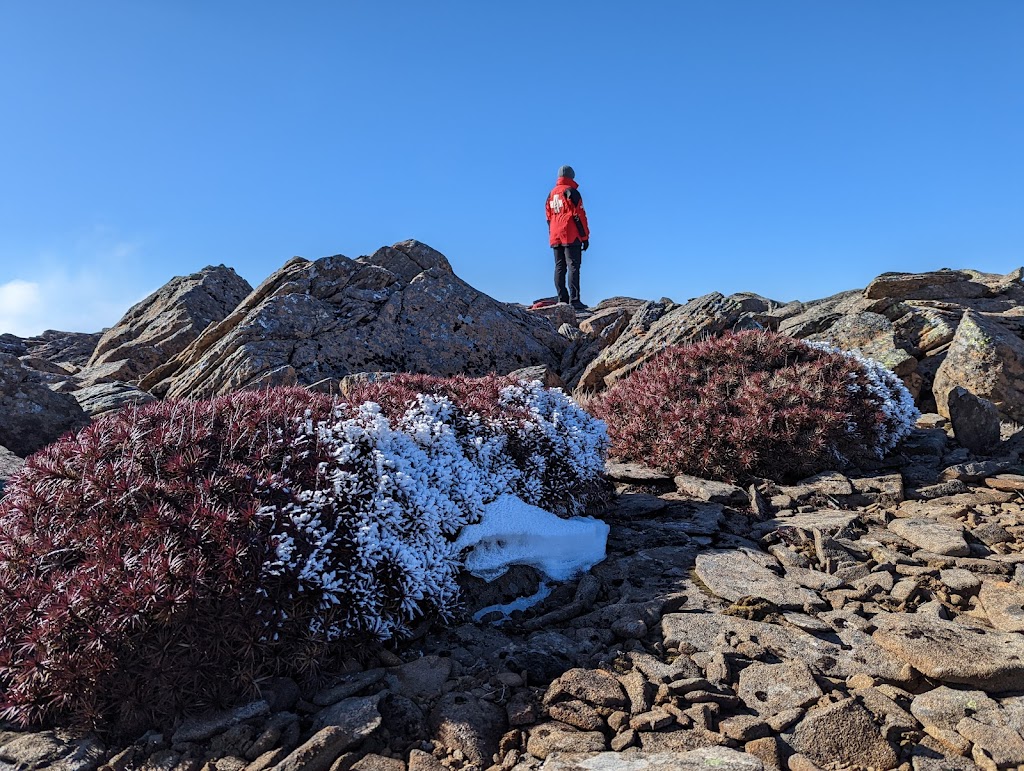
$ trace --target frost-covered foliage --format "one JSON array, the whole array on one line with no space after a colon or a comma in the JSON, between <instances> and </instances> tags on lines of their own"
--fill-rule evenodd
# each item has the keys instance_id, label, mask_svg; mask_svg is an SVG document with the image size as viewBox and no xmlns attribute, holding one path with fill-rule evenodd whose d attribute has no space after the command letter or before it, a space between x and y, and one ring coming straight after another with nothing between
<instances>
[{"instance_id":1,"label":"frost-covered foliage","mask_svg":"<svg viewBox=\"0 0 1024 771\"><path fill-rule=\"evenodd\" d=\"M861 373L850 373L847 389L855 395L865 394L878 403L883 417L875 425L874 443L875 454L880 458L894 448L913 428L921 414L914 402L912 394L894 372L878 361L864 356L859 350L847 351L828 343L810 342L811 347L845 356L855 361L860 368Z\"/></svg>"},{"instance_id":2,"label":"frost-covered foliage","mask_svg":"<svg viewBox=\"0 0 1024 771\"><path fill-rule=\"evenodd\" d=\"M667 350L595 400L590 408L608 423L611 456L627 460L643 460L671 471L736 481L759 476L787 482L865 458L880 458L911 430L918 414L906 386L883 366L864 357L768 332L746 331Z\"/></svg>"},{"instance_id":3,"label":"frost-covered foliage","mask_svg":"<svg viewBox=\"0 0 1024 771\"><path fill-rule=\"evenodd\" d=\"M572 515L601 499L605 428L560 393L496 378L450 381L409 378L377 391L380 404L353 393L343 402L297 388L238 393L208 401L158 403L120 411L32 456L0 505L0 689L5 717L25 725L52 723L133 731L192 708L235 700L265 676L286 675L310 682L360 644L404 635L412 625L450 616L457 609L458 533L500 495L530 493Z\"/></svg>"}]
</instances>

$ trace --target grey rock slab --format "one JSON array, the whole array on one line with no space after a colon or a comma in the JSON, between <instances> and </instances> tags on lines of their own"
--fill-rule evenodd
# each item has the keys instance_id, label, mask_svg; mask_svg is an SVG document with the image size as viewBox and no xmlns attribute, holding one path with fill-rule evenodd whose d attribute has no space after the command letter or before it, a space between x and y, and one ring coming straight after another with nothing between
<instances>
[{"instance_id":1,"label":"grey rock slab","mask_svg":"<svg viewBox=\"0 0 1024 771\"><path fill-rule=\"evenodd\" d=\"M72 391L71 395L77 400L85 413L94 418L130 405L139 405L156 401L156 397L130 384L117 381L100 383Z\"/></svg>"},{"instance_id":2,"label":"grey rock slab","mask_svg":"<svg viewBox=\"0 0 1024 771\"><path fill-rule=\"evenodd\" d=\"M946 683L955 683L982 689L989 692L1004 692L1024 689L1024 635L985 630L919 614L878 614L874 619L877 628L872 637L876 643L897 657L907 662L924 675Z\"/></svg>"},{"instance_id":3,"label":"grey rock slab","mask_svg":"<svg viewBox=\"0 0 1024 771\"><path fill-rule=\"evenodd\" d=\"M234 725L270 714L270 704L264 700L258 700L234 709L208 713L185 720L172 736L172 744L177 744L202 741L226 730Z\"/></svg>"},{"instance_id":4,"label":"grey rock slab","mask_svg":"<svg viewBox=\"0 0 1024 771\"><path fill-rule=\"evenodd\" d=\"M985 581L982 585L979 594L979 600L993 627L1004 632L1024 632L1024 588L1019 585L1000 581Z\"/></svg>"},{"instance_id":5,"label":"grey rock slab","mask_svg":"<svg viewBox=\"0 0 1024 771\"><path fill-rule=\"evenodd\" d=\"M765 767L762 761L753 755L724 747L714 746L683 752L646 753L631 755L615 752L605 752L589 755L571 755L560 752L552 753L541 767L543 771L706 771L711 768L720 771L764 771Z\"/></svg>"},{"instance_id":6,"label":"grey rock slab","mask_svg":"<svg viewBox=\"0 0 1024 771\"><path fill-rule=\"evenodd\" d=\"M432 698L441 694L442 687L450 675L452 667L451 658L429 655L420 658L396 668L392 673L397 678L401 694L414 699L421 698Z\"/></svg>"},{"instance_id":7,"label":"grey rock slab","mask_svg":"<svg viewBox=\"0 0 1024 771\"><path fill-rule=\"evenodd\" d=\"M26 457L59 438L62 434L82 428L90 421L72 395L54 392L41 379L40 375L25 367L19 359L12 355L0 353L0 444L19 457Z\"/></svg>"},{"instance_id":8,"label":"grey rock slab","mask_svg":"<svg viewBox=\"0 0 1024 771\"><path fill-rule=\"evenodd\" d=\"M385 675L385 671L382 667L344 675L336 679L328 686L316 693L313 698L313 704L320 706L328 706L355 695L364 689L382 680Z\"/></svg>"},{"instance_id":9,"label":"grey rock slab","mask_svg":"<svg viewBox=\"0 0 1024 771\"><path fill-rule=\"evenodd\" d=\"M816 702L823 694L807 664L801 661L793 661L780 664L769 664L753 663L740 673L737 694L749 708L763 716L771 716L790 709L807 707Z\"/></svg>"},{"instance_id":10,"label":"grey rock slab","mask_svg":"<svg viewBox=\"0 0 1024 771\"><path fill-rule=\"evenodd\" d=\"M1024 740L1013 728L1003 725L992 725L981 722L971 717L965 717L957 724L956 729L959 734L987 753L999 768L1016 767L1024 764Z\"/></svg>"},{"instance_id":11,"label":"grey rock slab","mask_svg":"<svg viewBox=\"0 0 1024 771\"><path fill-rule=\"evenodd\" d=\"M625 462L608 459L605 464L605 473L611 479L616 482L645 484L658 483L672 483L672 475L641 463L633 462Z\"/></svg>"},{"instance_id":12,"label":"grey rock slab","mask_svg":"<svg viewBox=\"0 0 1024 771\"><path fill-rule=\"evenodd\" d=\"M364 739L365 735L354 733L347 727L339 725L329 725L316 732L311 738L291 752L288 756L272 767L271 771L328 771L339 756L348 749Z\"/></svg>"},{"instance_id":13,"label":"grey rock slab","mask_svg":"<svg viewBox=\"0 0 1024 771\"><path fill-rule=\"evenodd\" d=\"M706 552L698 555L695 562L695 574L716 595L733 602L741 598L750 596L761 597L783 608L822 608L825 604L817 594L793 581L782 578L770 570L758 564L743 552L724 551L720 552Z\"/></svg>"},{"instance_id":14,"label":"grey rock slab","mask_svg":"<svg viewBox=\"0 0 1024 771\"><path fill-rule=\"evenodd\" d=\"M810 711L795 728L791 744L796 751L808 757L820 767L853 766L886 769L895 767L898 761L895 751L886 739L882 737L869 712L853 698Z\"/></svg>"},{"instance_id":15,"label":"grey rock slab","mask_svg":"<svg viewBox=\"0 0 1024 771\"><path fill-rule=\"evenodd\" d=\"M911 674L903 661L891 655L858 630L846 629L839 632L842 645L821 639L793 628L710 613L680 613L663 616L662 629L666 647L686 650L731 653L735 650L733 643L752 640L783 661L803 661L815 672L831 677L844 678L861 673L895 682L907 681ZM843 635L856 642L855 646L843 639Z\"/></svg>"},{"instance_id":16,"label":"grey rock slab","mask_svg":"<svg viewBox=\"0 0 1024 771\"><path fill-rule=\"evenodd\" d=\"M498 749L500 739L507 728L507 711L490 702L476 698L468 693L452 692L443 696L431 714L431 722L435 740L443 746L453 750L461 750L470 762L482 767L489 765L492 756Z\"/></svg>"},{"instance_id":17,"label":"grey rock slab","mask_svg":"<svg viewBox=\"0 0 1024 771\"><path fill-rule=\"evenodd\" d=\"M856 513L837 510L814 510L809 512L790 512L780 513L774 518L758 523L752 523L751 532L751 537L758 538L782 529L787 528L809 532L817 530L829 535L833 535L844 531L861 517Z\"/></svg>"},{"instance_id":18,"label":"grey rock slab","mask_svg":"<svg viewBox=\"0 0 1024 771\"><path fill-rule=\"evenodd\" d=\"M890 530L925 551L946 556L969 556L970 549L960 529L927 517L894 520L888 526Z\"/></svg>"},{"instance_id":19,"label":"grey rock slab","mask_svg":"<svg viewBox=\"0 0 1024 771\"><path fill-rule=\"evenodd\" d=\"M328 726L337 726L345 729L354 737L366 738L381 725L381 716L379 710L379 703L383 694L376 694L366 697L350 697L322 709L313 716L313 730L317 731Z\"/></svg>"},{"instance_id":20,"label":"grey rock slab","mask_svg":"<svg viewBox=\"0 0 1024 771\"><path fill-rule=\"evenodd\" d=\"M981 587L981 581L973 572L960 568L949 568L940 571L939 579L951 592L959 594L968 594L976 592Z\"/></svg>"},{"instance_id":21,"label":"grey rock slab","mask_svg":"<svg viewBox=\"0 0 1024 771\"><path fill-rule=\"evenodd\" d=\"M684 474L674 476L673 480L677 491L682 495L705 501L727 505L733 505L744 506L749 504L749 500L742 488L727 483Z\"/></svg>"},{"instance_id":22,"label":"grey rock slab","mask_svg":"<svg viewBox=\"0 0 1024 771\"><path fill-rule=\"evenodd\" d=\"M47 731L22 734L4 743L0 751L0 766L6 769L21 771L33 771L37 769L54 769L58 771L92 771L98 767L103 759L104 746L95 736L76 737L61 730Z\"/></svg>"}]
</instances>

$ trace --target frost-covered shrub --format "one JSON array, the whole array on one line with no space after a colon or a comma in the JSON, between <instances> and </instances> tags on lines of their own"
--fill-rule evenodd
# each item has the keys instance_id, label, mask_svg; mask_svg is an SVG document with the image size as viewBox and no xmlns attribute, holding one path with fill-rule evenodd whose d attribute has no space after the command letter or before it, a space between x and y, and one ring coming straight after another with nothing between
<instances>
[{"instance_id":1,"label":"frost-covered shrub","mask_svg":"<svg viewBox=\"0 0 1024 771\"><path fill-rule=\"evenodd\" d=\"M420 393L450 399L469 423L456 422L457 431L504 437L499 459L505 467L500 473L508 480L508 491L539 507L563 516L577 516L608 499L609 489L603 474L607 442L605 426L558 389L546 389L537 381L526 383L510 377L490 376L482 378L455 377L445 378L423 375L402 374L388 380L361 385L349 392L346 398L353 402L371 401L380 405L386 416L397 417Z\"/></svg>"},{"instance_id":2,"label":"frost-covered shrub","mask_svg":"<svg viewBox=\"0 0 1024 771\"><path fill-rule=\"evenodd\" d=\"M861 356L767 332L749 331L726 335L688 346L670 348L596 399L590 408L607 422L612 457L648 462L671 471L736 481L756 476L789 481L865 458L880 458L911 430L918 414L906 386L883 366Z\"/></svg>"},{"instance_id":3,"label":"frost-covered shrub","mask_svg":"<svg viewBox=\"0 0 1024 771\"><path fill-rule=\"evenodd\" d=\"M414 625L457 610L460 557L453 544L463 526L477 520L484 505L505 493L532 490L542 499L564 498L566 511L580 510L594 499L605 439L603 424L581 413L565 396L532 385L463 379L452 385L432 380L433 394L392 390L381 406L354 394L343 403L299 388L240 393L208 401L160 403L122 410L32 456L0 505L0 686L4 716L23 724L57 723L131 731L193 708L235 700L265 676L286 675L310 682L362 643L403 635ZM524 450L574 452L572 460L535 458ZM527 476L538 468L546 476L539 484Z\"/></svg>"}]
</instances>

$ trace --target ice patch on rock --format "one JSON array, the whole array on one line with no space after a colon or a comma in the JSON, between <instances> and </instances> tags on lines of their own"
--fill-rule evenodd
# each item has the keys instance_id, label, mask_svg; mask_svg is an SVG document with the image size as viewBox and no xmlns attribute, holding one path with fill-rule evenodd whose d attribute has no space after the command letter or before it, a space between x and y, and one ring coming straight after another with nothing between
<instances>
[{"instance_id":1,"label":"ice patch on rock","mask_svg":"<svg viewBox=\"0 0 1024 771\"><path fill-rule=\"evenodd\" d=\"M498 623L509 618L514 611L527 609L541 602L551 594L552 590L551 584L541 583L537 591L533 594L526 597L520 597L508 603L491 605L483 608L476 612L472 617L475 622L481 622L484 617L494 612L502 613L501 619L492 623Z\"/></svg>"},{"instance_id":2,"label":"ice patch on rock","mask_svg":"<svg viewBox=\"0 0 1024 771\"><path fill-rule=\"evenodd\" d=\"M463 528L455 544L456 549L470 549L465 557L465 570L489 582L498 578L512 565L520 564L535 567L552 580L565 581L604 559L609 528L607 524L591 517L564 519L528 503L513 495L505 494L485 506L479 522Z\"/></svg>"}]
</instances>

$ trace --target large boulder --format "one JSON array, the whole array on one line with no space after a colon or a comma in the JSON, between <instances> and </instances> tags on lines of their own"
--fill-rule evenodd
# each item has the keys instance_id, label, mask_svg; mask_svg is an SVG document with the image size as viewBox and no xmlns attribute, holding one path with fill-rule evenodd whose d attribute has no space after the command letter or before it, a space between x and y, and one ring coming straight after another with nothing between
<instances>
[{"instance_id":1,"label":"large boulder","mask_svg":"<svg viewBox=\"0 0 1024 771\"><path fill-rule=\"evenodd\" d=\"M916 274L908 273L884 273L871 282L865 290L864 294L867 299L885 298L934 300L947 299L970 299L988 297L994 293L991 287L981 281L981 275L975 271L945 270Z\"/></svg>"},{"instance_id":2,"label":"large boulder","mask_svg":"<svg viewBox=\"0 0 1024 771\"><path fill-rule=\"evenodd\" d=\"M682 345L731 330L743 321L769 312L779 304L748 293L727 296L714 292L679 305L667 300L647 303L635 311L629 322L618 336L614 343L602 349L580 376L575 388L580 392L594 392L603 390L629 374L669 346Z\"/></svg>"},{"instance_id":3,"label":"large boulder","mask_svg":"<svg viewBox=\"0 0 1024 771\"><path fill-rule=\"evenodd\" d=\"M279 384L311 384L353 373L377 371L414 371L439 375L505 373L529 366L546 365L556 369L567 342L546 319L494 300L459 279L442 253L416 241L405 241L355 260L337 254L313 262L296 257L267 279L226 318L208 328L180 354L142 379L140 387L162 397L208 397L237 389Z\"/></svg>"},{"instance_id":4,"label":"large boulder","mask_svg":"<svg viewBox=\"0 0 1024 771\"><path fill-rule=\"evenodd\" d=\"M935 374L932 390L939 413L945 417L950 417L948 399L951 392L958 386L993 403L1002 414L1015 421L1024 421L1024 341L993 319L969 310L963 316L944 361Z\"/></svg>"},{"instance_id":5,"label":"large boulder","mask_svg":"<svg viewBox=\"0 0 1024 771\"><path fill-rule=\"evenodd\" d=\"M87 424L89 419L73 396L52 391L42 380L40 375L25 367L18 358L9 354L0 354L0 444L21 457L26 457L59 437L67 431L76 430Z\"/></svg>"},{"instance_id":6,"label":"large boulder","mask_svg":"<svg viewBox=\"0 0 1024 771\"><path fill-rule=\"evenodd\" d=\"M252 290L251 286L232 269L222 265L206 267L194 274L176 277L130 309L121 320L103 334L87 364L87 368L102 367L110 378L127 381L136 381L183 350L210 324L225 319Z\"/></svg>"},{"instance_id":7,"label":"large boulder","mask_svg":"<svg viewBox=\"0 0 1024 771\"><path fill-rule=\"evenodd\" d=\"M845 350L857 350L863 355L878 361L893 371L897 376L904 377L915 371L917 367L917 360L906 351L907 342L899 338L892 322L883 315L871 312L859 312L846 315L837 320L827 331L811 336L807 339L827 341Z\"/></svg>"}]
</instances>

